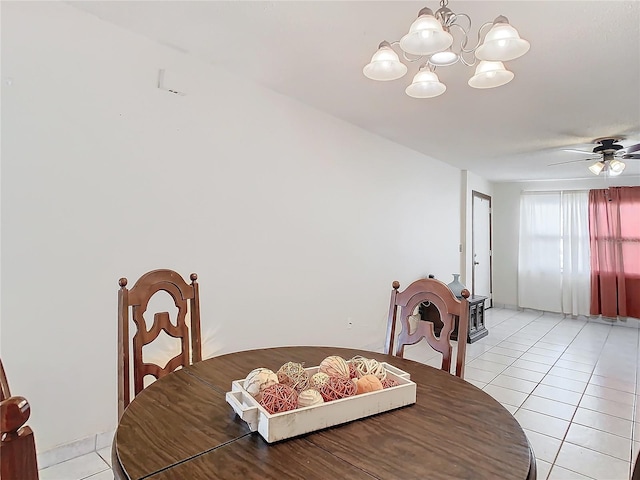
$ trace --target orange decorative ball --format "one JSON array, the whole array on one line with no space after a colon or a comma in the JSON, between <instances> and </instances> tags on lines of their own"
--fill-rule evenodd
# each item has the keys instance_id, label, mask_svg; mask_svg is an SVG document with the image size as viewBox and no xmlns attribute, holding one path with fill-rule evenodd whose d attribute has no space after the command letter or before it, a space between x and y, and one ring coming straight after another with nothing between
<instances>
[{"instance_id":1,"label":"orange decorative ball","mask_svg":"<svg viewBox=\"0 0 640 480\"><path fill-rule=\"evenodd\" d=\"M362 377L357 380L357 394L361 394L376 391L384 389L382 383L375 375L370 374Z\"/></svg>"}]
</instances>

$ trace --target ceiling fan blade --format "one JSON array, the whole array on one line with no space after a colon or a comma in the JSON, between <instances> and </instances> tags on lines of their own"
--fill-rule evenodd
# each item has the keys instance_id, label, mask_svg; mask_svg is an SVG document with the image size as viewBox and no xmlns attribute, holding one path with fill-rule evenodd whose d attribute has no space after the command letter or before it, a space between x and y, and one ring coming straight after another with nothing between
<instances>
[{"instance_id":1,"label":"ceiling fan blade","mask_svg":"<svg viewBox=\"0 0 640 480\"><path fill-rule=\"evenodd\" d=\"M628 154L623 154L620 158L627 160L633 159L634 160L640 160L640 153L632 154L626 153Z\"/></svg>"},{"instance_id":2,"label":"ceiling fan blade","mask_svg":"<svg viewBox=\"0 0 640 480\"><path fill-rule=\"evenodd\" d=\"M575 153L585 154L589 154L593 153L591 151L574 149L563 149L562 151L566 152Z\"/></svg>"},{"instance_id":3,"label":"ceiling fan blade","mask_svg":"<svg viewBox=\"0 0 640 480\"><path fill-rule=\"evenodd\" d=\"M600 157L593 157L591 158L590 158L575 160L560 162L549 164L546 166L553 166L567 164L585 161L596 160Z\"/></svg>"},{"instance_id":4,"label":"ceiling fan blade","mask_svg":"<svg viewBox=\"0 0 640 480\"><path fill-rule=\"evenodd\" d=\"M617 152L621 155L630 155L635 153L636 152L640 152L640 144L635 144L637 145L632 145L628 147L622 149Z\"/></svg>"}]
</instances>

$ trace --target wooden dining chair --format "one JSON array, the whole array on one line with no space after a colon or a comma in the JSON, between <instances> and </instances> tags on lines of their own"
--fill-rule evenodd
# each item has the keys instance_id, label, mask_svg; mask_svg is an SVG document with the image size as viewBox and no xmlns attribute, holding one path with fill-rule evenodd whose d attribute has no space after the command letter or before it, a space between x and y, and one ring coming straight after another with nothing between
<instances>
[{"instance_id":1,"label":"wooden dining chair","mask_svg":"<svg viewBox=\"0 0 640 480\"><path fill-rule=\"evenodd\" d=\"M465 358L469 316L468 290L464 289L460 300L456 298L447 285L436 279L429 278L418 280L412 283L403 291L399 291L400 285L398 281L393 281L385 345L385 353L403 357L405 345L414 345L424 338L432 348L442 354L442 370L450 372L453 347L450 338L452 332L458 322L458 339L455 375L464 379ZM410 318L418 306L423 303L429 303L437 308L443 326L438 337L436 336L433 322L419 321L411 332ZM400 316L399 320L402 327L396 341L396 325L398 318L398 309Z\"/></svg>"},{"instance_id":2,"label":"wooden dining chair","mask_svg":"<svg viewBox=\"0 0 640 480\"><path fill-rule=\"evenodd\" d=\"M177 369L202 360L201 346L199 292L196 273L190 274L191 284L187 284L179 274L172 270L162 269L148 272L140 277L131 289L127 289L127 278L119 279L118 307L118 418L120 418L131 399L130 369L133 371L133 394L137 396L144 388L144 378L149 375L158 379ZM180 352L168 360L164 367L153 363L146 363L143 357L143 348L156 340L162 331L170 336L180 340ZM147 330L145 315L151 298L162 290L170 295L177 310L175 323L172 323L168 312L154 313L152 326ZM129 333L130 317L136 325L131 347Z\"/></svg>"},{"instance_id":3,"label":"wooden dining chair","mask_svg":"<svg viewBox=\"0 0 640 480\"><path fill-rule=\"evenodd\" d=\"M11 395L3 365L0 359L0 412L1 434L0 457L0 479L5 480L38 480L37 460L34 435L32 429L25 425L30 416L30 406L27 400L23 397Z\"/></svg>"}]
</instances>

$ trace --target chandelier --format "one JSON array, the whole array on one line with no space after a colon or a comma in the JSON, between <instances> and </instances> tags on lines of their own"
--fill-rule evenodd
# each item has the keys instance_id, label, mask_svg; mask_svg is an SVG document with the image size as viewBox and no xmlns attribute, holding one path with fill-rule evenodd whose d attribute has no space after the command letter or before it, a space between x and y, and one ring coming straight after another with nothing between
<instances>
[{"instance_id":1,"label":"chandelier","mask_svg":"<svg viewBox=\"0 0 640 480\"><path fill-rule=\"evenodd\" d=\"M462 13L454 13L448 6L448 0L440 0L440 7L435 13L430 9L425 7L419 11L418 17L411 25L407 34L398 41L391 42L385 41L381 42L370 63L363 68L364 75L372 80L383 81L394 80L403 77L407 72L408 68L400 59L393 47L398 46L405 61L410 63L419 62L420 67L412 82L405 90L406 94L414 98L433 98L445 92L446 86L440 82L436 73L437 68L453 65L459 62L469 67L476 66L475 73L467 82L471 87L482 89L498 87L511 81L514 77L513 73L505 68L503 62L516 59L525 54L530 48L529 42L521 38L515 28L510 25L508 19L500 14L493 22L487 22L479 28L476 46L468 47L471 22L469 15ZM454 32L462 39L454 46Z\"/></svg>"}]
</instances>

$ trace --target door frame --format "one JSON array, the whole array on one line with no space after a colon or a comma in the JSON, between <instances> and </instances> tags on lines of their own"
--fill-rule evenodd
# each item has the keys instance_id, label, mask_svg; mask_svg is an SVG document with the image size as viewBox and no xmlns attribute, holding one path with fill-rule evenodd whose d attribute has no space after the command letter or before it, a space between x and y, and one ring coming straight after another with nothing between
<instances>
[{"instance_id":1,"label":"door frame","mask_svg":"<svg viewBox=\"0 0 640 480\"><path fill-rule=\"evenodd\" d=\"M471 254L472 266L472 294L475 294L475 267L473 263L474 261L475 247L475 226L474 222L475 214L475 204L474 199L478 198L486 200L489 202L489 262L489 284L490 292L489 305L485 308L491 308L493 305L493 264L492 229L492 197L472 189L472 200L471 204L472 210L471 227L471 244L472 250Z\"/></svg>"}]
</instances>

